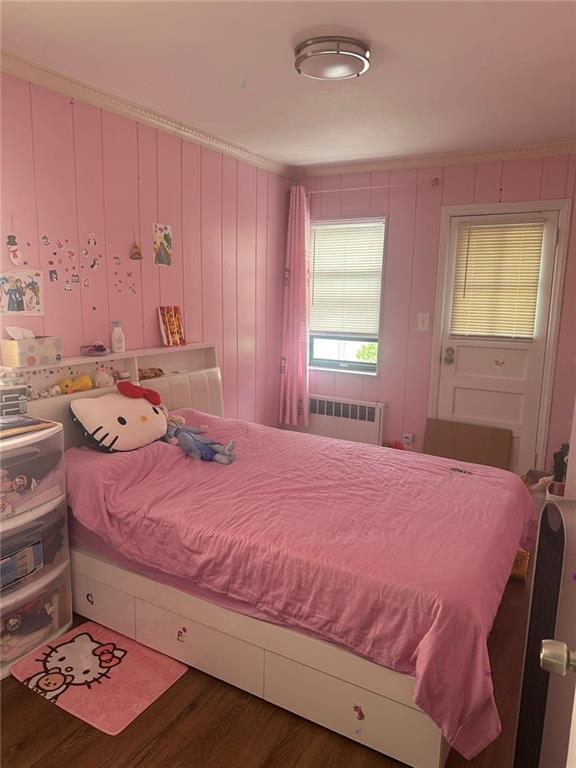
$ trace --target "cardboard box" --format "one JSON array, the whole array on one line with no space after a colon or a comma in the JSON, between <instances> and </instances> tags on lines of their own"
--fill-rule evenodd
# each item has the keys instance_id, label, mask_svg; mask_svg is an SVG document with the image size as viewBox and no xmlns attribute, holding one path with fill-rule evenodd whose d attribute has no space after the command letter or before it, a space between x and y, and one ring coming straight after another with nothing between
<instances>
[{"instance_id":1,"label":"cardboard box","mask_svg":"<svg viewBox=\"0 0 576 768\"><path fill-rule=\"evenodd\" d=\"M527 575L529 560L529 553L522 549L518 549L511 574L511 577L516 579L525 580Z\"/></svg>"},{"instance_id":2,"label":"cardboard box","mask_svg":"<svg viewBox=\"0 0 576 768\"><path fill-rule=\"evenodd\" d=\"M509 469L510 456L512 444L512 430L438 419L428 418L424 440L423 453L468 462Z\"/></svg>"},{"instance_id":3,"label":"cardboard box","mask_svg":"<svg viewBox=\"0 0 576 768\"><path fill-rule=\"evenodd\" d=\"M0 347L2 358L2 365L11 368L41 366L56 364L62 362L61 345L61 337L45 336L18 340L10 339L4 339L0 341Z\"/></svg>"}]
</instances>

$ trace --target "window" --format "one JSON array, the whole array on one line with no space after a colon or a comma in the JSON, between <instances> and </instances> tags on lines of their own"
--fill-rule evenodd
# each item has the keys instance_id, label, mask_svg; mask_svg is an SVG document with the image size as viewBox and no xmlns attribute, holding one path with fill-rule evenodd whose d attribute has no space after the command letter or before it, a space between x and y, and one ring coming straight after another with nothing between
<instances>
[{"instance_id":1,"label":"window","mask_svg":"<svg viewBox=\"0 0 576 768\"><path fill-rule=\"evenodd\" d=\"M486 223L460 223L457 229L455 271L453 288L450 333L454 336L479 336L527 339L533 339L534 333L542 252L546 222L533 220L528 222Z\"/></svg>"},{"instance_id":2,"label":"window","mask_svg":"<svg viewBox=\"0 0 576 768\"><path fill-rule=\"evenodd\" d=\"M309 304L310 366L376 373L378 358L378 345L385 224L384 220L363 220L359 221L322 222L311 225L310 299Z\"/></svg>"}]
</instances>

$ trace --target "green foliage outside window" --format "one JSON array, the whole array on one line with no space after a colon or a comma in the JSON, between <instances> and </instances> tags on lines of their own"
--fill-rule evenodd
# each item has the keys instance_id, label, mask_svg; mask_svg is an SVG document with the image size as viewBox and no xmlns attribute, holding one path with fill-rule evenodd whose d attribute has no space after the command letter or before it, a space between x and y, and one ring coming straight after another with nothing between
<instances>
[{"instance_id":1,"label":"green foliage outside window","mask_svg":"<svg viewBox=\"0 0 576 768\"><path fill-rule=\"evenodd\" d=\"M364 343L356 353L356 359L363 362L375 364L377 363L377 354L378 346L376 342Z\"/></svg>"}]
</instances>

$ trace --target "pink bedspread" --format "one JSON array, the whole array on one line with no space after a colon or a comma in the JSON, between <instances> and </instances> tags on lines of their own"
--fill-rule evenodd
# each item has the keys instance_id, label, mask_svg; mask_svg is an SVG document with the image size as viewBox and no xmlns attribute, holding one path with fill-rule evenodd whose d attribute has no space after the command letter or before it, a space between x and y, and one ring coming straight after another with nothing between
<instances>
[{"instance_id":1,"label":"pink bedspread","mask_svg":"<svg viewBox=\"0 0 576 768\"><path fill-rule=\"evenodd\" d=\"M504 470L274 429L240 421L221 419L188 409L179 411L192 424L208 423L210 436L222 442L236 440L238 461L229 467L186 458L179 447L159 442L130 453L102 454L84 448L67 451L67 476L70 502L75 518L126 556L171 573L186 576L203 589L253 604L261 613L296 628L305 628L393 670L415 676L415 702L441 729L451 745L470 759L500 733L500 723L493 696L487 640L520 541L528 547L534 506L520 478Z\"/></svg>"}]
</instances>

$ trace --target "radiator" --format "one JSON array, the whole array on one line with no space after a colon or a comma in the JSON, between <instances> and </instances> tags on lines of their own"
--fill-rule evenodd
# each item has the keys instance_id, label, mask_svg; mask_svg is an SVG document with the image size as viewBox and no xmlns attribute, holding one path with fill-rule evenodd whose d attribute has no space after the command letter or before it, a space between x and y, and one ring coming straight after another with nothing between
<instances>
[{"instance_id":1,"label":"radiator","mask_svg":"<svg viewBox=\"0 0 576 768\"><path fill-rule=\"evenodd\" d=\"M299 430L315 434L353 441L381 445L383 433L383 424L385 404L380 402L352 401L318 395L310 395L309 416L309 426Z\"/></svg>"}]
</instances>

